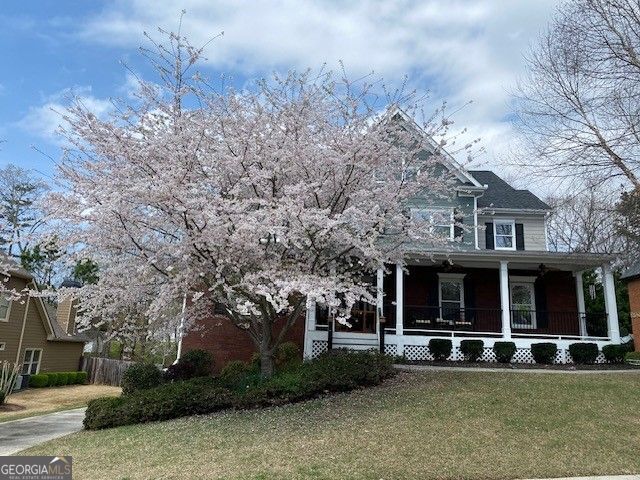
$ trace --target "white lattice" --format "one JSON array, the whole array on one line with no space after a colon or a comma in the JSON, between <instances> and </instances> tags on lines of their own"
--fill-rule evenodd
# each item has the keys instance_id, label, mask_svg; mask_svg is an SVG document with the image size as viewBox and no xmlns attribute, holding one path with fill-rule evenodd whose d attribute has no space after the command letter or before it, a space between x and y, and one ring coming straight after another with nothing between
<instances>
[{"instance_id":1,"label":"white lattice","mask_svg":"<svg viewBox=\"0 0 640 480\"><path fill-rule=\"evenodd\" d=\"M312 358L316 358L321 354L326 352L328 347L328 343L327 341L319 340L313 340L312 342L311 355Z\"/></svg>"},{"instance_id":2,"label":"white lattice","mask_svg":"<svg viewBox=\"0 0 640 480\"><path fill-rule=\"evenodd\" d=\"M464 360L464 356L461 351L459 347L454 347L453 346L451 355L449 356L447 360L452 361L462 361Z\"/></svg>"},{"instance_id":3,"label":"white lattice","mask_svg":"<svg viewBox=\"0 0 640 480\"><path fill-rule=\"evenodd\" d=\"M384 352L386 355L393 356L397 356L397 345L393 344L385 344L384 347Z\"/></svg>"},{"instance_id":4,"label":"white lattice","mask_svg":"<svg viewBox=\"0 0 640 480\"><path fill-rule=\"evenodd\" d=\"M557 349L556 354L554 358L554 362L552 363L559 364L569 363L573 360L568 360L571 358L569 352L562 349Z\"/></svg>"},{"instance_id":5,"label":"white lattice","mask_svg":"<svg viewBox=\"0 0 640 480\"><path fill-rule=\"evenodd\" d=\"M598 356L596 358L595 363L599 364L602 363L607 363L606 357L604 356L603 352L599 351Z\"/></svg>"},{"instance_id":6,"label":"white lattice","mask_svg":"<svg viewBox=\"0 0 640 480\"><path fill-rule=\"evenodd\" d=\"M535 363L531 352L530 348L517 348L512 360L513 363Z\"/></svg>"},{"instance_id":7,"label":"white lattice","mask_svg":"<svg viewBox=\"0 0 640 480\"><path fill-rule=\"evenodd\" d=\"M404 354L407 360L412 361L432 360L433 356L429 352L427 346L423 345L406 345L404 348Z\"/></svg>"},{"instance_id":8,"label":"white lattice","mask_svg":"<svg viewBox=\"0 0 640 480\"><path fill-rule=\"evenodd\" d=\"M485 362L497 362L497 359L494 351L493 348L487 347L485 347L483 353L482 358L481 356L480 361Z\"/></svg>"}]
</instances>

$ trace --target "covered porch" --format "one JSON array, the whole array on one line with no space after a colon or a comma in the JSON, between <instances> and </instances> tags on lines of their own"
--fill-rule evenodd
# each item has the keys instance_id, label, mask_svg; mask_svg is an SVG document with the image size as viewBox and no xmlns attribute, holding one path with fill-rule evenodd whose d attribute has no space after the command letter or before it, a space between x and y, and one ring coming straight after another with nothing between
<instances>
[{"instance_id":1,"label":"covered porch","mask_svg":"<svg viewBox=\"0 0 640 480\"><path fill-rule=\"evenodd\" d=\"M407 258L407 266L393 265L377 272L377 302L376 306L363 304L354 310L350 328L337 324L325 313L310 307L307 314L307 337L304 354L309 357L331 348L378 348L390 354L404 355L412 361L428 356L426 349L430 337L452 338L455 351L461 340L467 338L482 338L489 358L494 341L513 340L519 349L529 349L532 342L553 341L561 350L578 341L596 342L601 347L608 343L620 343L613 276L606 256L585 254L565 254L545 252L496 252L474 251L423 256L417 255ZM586 311L582 280L582 271L601 267L605 298L605 311Z\"/></svg>"}]
</instances>

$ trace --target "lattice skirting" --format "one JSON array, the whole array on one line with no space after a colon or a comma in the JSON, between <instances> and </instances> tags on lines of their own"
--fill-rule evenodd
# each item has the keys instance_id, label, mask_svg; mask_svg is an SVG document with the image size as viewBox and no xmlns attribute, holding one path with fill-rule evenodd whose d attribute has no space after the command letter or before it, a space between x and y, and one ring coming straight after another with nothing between
<instances>
[{"instance_id":1,"label":"lattice skirting","mask_svg":"<svg viewBox=\"0 0 640 480\"><path fill-rule=\"evenodd\" d=\"M384 347L384 353L387 355L393 356L397 356L397 345L393 344L385 344Z\"/></svg>"},{"instance_id":2,"label":"lattice skirting","mask_svg":"<svg viewBox=\"0 0 640 480\"><path fill-rule=\"evenodd\" d=\"M328 347L328 343L327 341L319 340L313 340L312 343L311 352L311 356L312 358L316 358L323 353L327 351Z\"/></svg>"}]
</instances>

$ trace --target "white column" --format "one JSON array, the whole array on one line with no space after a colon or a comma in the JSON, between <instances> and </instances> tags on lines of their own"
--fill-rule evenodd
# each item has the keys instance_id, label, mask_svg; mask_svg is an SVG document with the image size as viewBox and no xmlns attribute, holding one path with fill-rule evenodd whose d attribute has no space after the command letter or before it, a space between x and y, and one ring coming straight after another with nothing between
<instances>
[{"instance_id":1,"label":"white column","mask_svg":"<svg viewBox=\"0 0 640 480\"><path fill-rule=\"evenodd\" d=\"M306 314L306 322L308 331L316 331L316 304L315 299L308 298L306 308L307 309Z\"/></svg>"},{"instance_id":2,"label":"white column","mask_svg":"<svg viewBox=\"0 0 640 480\"><path fill-rule=\"evenodd\" d=\"M502 331L503 338L511 339L511 321L510 323L511 316L510 309L509 290L508 261L500 261L500 293L501 309Z\"/></svg>"},{"instance_id":3,"label":"white column","mask_svg":"<svg viewBox=\"0 0 640 480\"><path fill-rule=\"evenodd\" d=\"M579 328L581 336L587 336L586 322L585 313L586 312L585 305L583 283L583 271L574 272L576 287L577 305L579 320Z\"/></svg>"},{"instance_id":4,"label":"white column","mask_svg":"<svg viewBox=\"0 0 640 480\"><path fill-rule=\"evenodd\" d=\"M376 317L379 323L380 316L383 315L383 309L384 301L383 297L384 293L384 271L381 267L377 271L377 275L376 304L377 308Z\"/></svg>"},{"instance_id":5,"label":"white column","mask_svg":"<svg viewBox=\"0 0 640 480\"><path fill-rule=\"evenodd\" d=\"M402 264L396 264L396 335L398 339L397 348L397 355L404 355L404 344L402 339L403 331L403 278L404 274Z\"/></svg>"},{"instance_id":6,"label":"white column","mask_svg":"<svg viewBox=\"0 0 640 480\"><path fill-rule=\"evenodd\" d=\"M608 332L610 340L615 343L620 343L620 337L615 290L615 283L610 265L604 265L602 269L603 277L604 294L605 302L605 307L607 314Z\"/></svg>"}]
</instances>

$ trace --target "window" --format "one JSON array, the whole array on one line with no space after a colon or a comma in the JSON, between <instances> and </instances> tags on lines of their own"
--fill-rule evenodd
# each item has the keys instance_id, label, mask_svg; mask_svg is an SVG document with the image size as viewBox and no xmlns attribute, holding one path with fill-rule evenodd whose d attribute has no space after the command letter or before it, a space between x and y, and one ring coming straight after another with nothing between
<instances>
[{"instance_id":1,"label":"window","mask_svg":"<svg viewBox=\"0 0 640 480\"><path fill-rule=\"evenodd\" d=\"M454 236L454 225L453 212L451 209L419 208L411 209L411 217L414 222L428 224L431 232L435 232L436 234L440 234L445 238L453 240Z\"/></svg>"},{"instance_id":2,"label":"window","mask_svg":"<svg viewBox=\"0 0 640 480\"><path fill-rule=\"evenodd\" d=\"M0 351L4 351L6 347L6 343L4 342L0 342Z\"/></svg>"},{"instance_id":3,"label":"window","mask_svg":"<svg viewBox=\"0 0 640 480\"><path fill-rule=\"evenodd\" d=\"M511 298L511 305L512 327L519 329L536 329L534 281L517 281L510 284Z\"/></svg>"},{"instance_id":4,"label":"window","mask_svg":"<svg viewBox=\"0 0 640 480\"><path fill-rule=\"evenodd\" d=\"M494 220L494 241L495 249L512 250L516 250L515 233L515 222L512 220Z\"/></svg>"},{"instance_id":5,"label":"window","mask_svg":"<svg viewBox=\"0 0 640 480\"><path fill-rule=\"evenodd\" d=\"M464 274L439 274L439 291L441 316L442 320L449 321L458 322L462 320L464 315L464 291L463 282Z\"/></svg>"},{"instance_id":6,"label":"window","mask_svg":"<svg viewBox=\"0 0 640 480\"><path fill-rule=\"evenodd\" d=\"M42 349L26 349L25 352L22 371L22 374L28 374L30 375L39 373L41 359Z\"/></svg>"},{"instance_id":7,"label":"window","mask_svg":"<svg viewBox=\"0 0 640 480\"><path fill-rule=\"evenodd\" d=\"M11 308L11 304L10 300L6 297L4 296L0 296L0 321L8 322Z\"/></svg>"}]
</instances>

